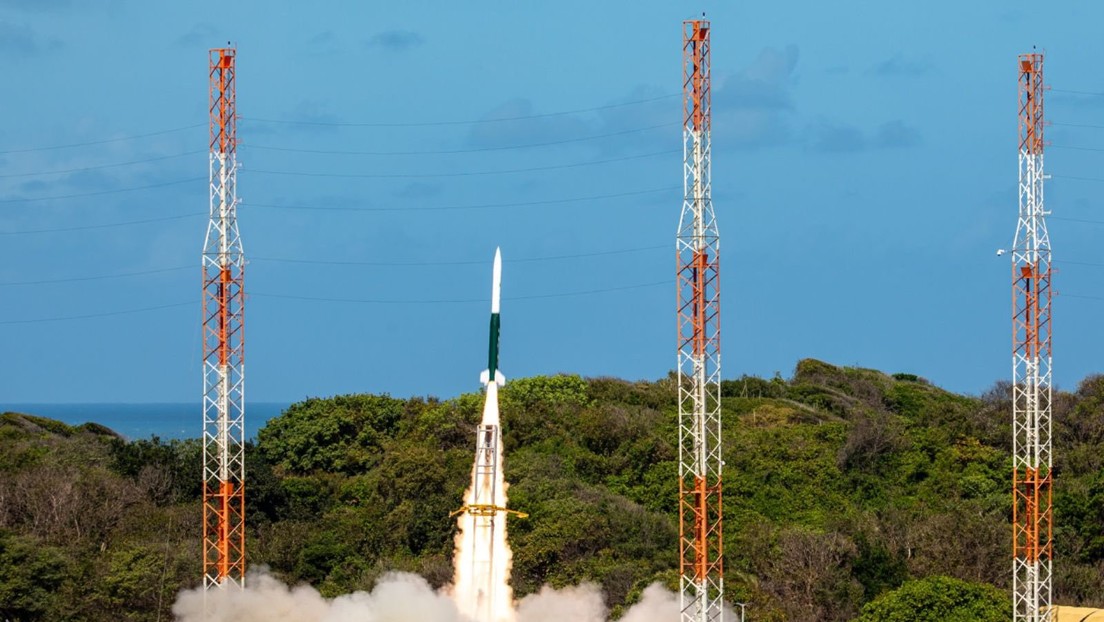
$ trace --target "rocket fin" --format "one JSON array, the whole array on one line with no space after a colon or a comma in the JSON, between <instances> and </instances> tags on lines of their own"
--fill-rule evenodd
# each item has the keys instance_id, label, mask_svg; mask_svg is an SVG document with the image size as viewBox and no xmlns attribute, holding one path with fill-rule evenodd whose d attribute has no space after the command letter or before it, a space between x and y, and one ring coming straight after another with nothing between
<instances>
[{"instance_id":1,"label":"rocket fin","mask_svg":"<svg viewBox=\"0 0 1104 622\"><path fill-rule=\"evenodd\" d=\"M495 372L494 382L501 387L505 385L505 378L501 371L496 369ZM491 381L489 370L485 370L481 372L480 379L480 383L485 386Z\"/></svg>"}]
</instances>

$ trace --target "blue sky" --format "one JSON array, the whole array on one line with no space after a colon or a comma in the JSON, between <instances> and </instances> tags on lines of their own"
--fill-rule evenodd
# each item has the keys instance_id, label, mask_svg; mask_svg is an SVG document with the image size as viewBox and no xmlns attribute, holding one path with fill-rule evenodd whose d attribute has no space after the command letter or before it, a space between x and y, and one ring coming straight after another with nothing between
<instances>
[{"instance_id":1,"label":"blue sky","mask_svg":"<svg viewBox=\"0 0 1104 622\"><path fill-rule=\"evenodd\" d=\"M955 390L978 393L1010 373L1009 264L993 252L1011 244L1016 214L1016 55L1037 46L1047 52L1049 140L1047 197L1056 262L1055 379L1065 389L1099 368L1104 266L1097 250L1104 228L1098 198L1104 178L1104 128L1104 109L1100 3L1071 1L1039 12L1026 2L673 3L656 1L469 4L329 2L152 3L132 0L0 0L0 57L8 83L0 110L0 402L199 401L199 259L207 210L206 49L234 41L239 55L241 229L247 254L247 396L257 402L361 391L448 396L474 389L485 362L490 265L496 244L504 253L502 368L508 377L560 372L655 379L675 366L674 240L681 198L680 22L705 10L714 25L714 198L721 229L724 376L789 374L800 357L914 373ZM147 311L59 321L41 320L164 307Z\"/></svg>"}]
</instances>

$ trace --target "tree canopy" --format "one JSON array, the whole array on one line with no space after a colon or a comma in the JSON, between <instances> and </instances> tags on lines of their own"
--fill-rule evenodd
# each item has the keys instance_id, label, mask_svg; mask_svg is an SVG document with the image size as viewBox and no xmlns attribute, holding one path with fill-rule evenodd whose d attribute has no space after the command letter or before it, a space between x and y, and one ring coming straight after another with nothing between
<instances>
[{"instance_id":1,"label":"tree canopy","mask_svg":"<svg viewBox=\"0 0 1104 622\"><path fill-rule=\"evenodd\" d=\"M789 379L744 377L721 382L724 424L726 585L730 600L750 603L747 614L756 622L834 622L886 620L906 609L935 612L933 619L982 619L1009 587L1010 387L1000 384L979 397L951 394L918 377L803 360ZM265 565L287 583L308 582L330 597L370 587L391 569L418 572L435 587L450 583L455 522L448 514L458 508L469 479L482 394L472 392L449 399L356 395L306 399L268 423L247 450L247 549L250 566ZM198 441L125 440L98 425L76 426L8 412L0 416L0 620L167 620L175 592L199 581L200 451ZM530 517L508 522L514 554L512 585L520 596L551 586L596 582L616 615L652 582L677 586L677 402L671 377L651 382L561 375L513 380L500 393L509 505ZM1056 600L1069 605L1104 606L1104 377L1093 376L1054 398L1056 549L1054 579Z\"/></svg>"},{"instance_id":2,"label":"tree canopy","mask_svg":"<svg viewBox=\"0 0 1104 622\"><path fill-rule=\"evenodd\" d=\"M886 593L864 606L857 622L1006 622L1013 606L1007 593L989 585L971 583L948 577L937 576L907 582L895 590Z\"/></svg>"}]
</instances>

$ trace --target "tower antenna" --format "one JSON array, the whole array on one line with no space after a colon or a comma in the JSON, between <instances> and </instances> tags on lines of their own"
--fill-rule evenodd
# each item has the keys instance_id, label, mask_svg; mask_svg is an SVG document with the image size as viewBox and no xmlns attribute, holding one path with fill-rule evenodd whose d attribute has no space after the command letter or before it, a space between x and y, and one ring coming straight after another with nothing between
<instances>
[{"instance_id":1,"label":"tower antenna","mask_svg":"<svg viewBox=\"0 0 1104 622\"><path fill-rule=\"evenodd\" d=\"M1052 619L1051 604L1052 537L1051 368L1051 252L1044 205L1044 108L1043 53L1019 55L1019 214L1012 256L1013 331L1013 621L1018 622L1048 622Z\"/></svg>"},{"instance_id":2,"label":"tower antenna","mask_svg":"<svg viewBox=\"0 0 1104 622\"><path fill-rule=\"evenodd\" d=\"M721 619L723 598L722 477L720 395L719 236L711 199L711 120L710 23L702 18L683 22L684 158L684 196L677 239L677 284L679 431L680 601L682 622L716 622Z\"/></svg>"},{"instance_id":3,"label":"tower antenna","mask_svg":"<svg viewBox=\"0 0 1104 622\"><path fill-rule=\"evenodd\" d=\"M236 48L213 48L209 53L210 171L210 216L202 258L203 286L203 459L204 465L203 546L204 588L244 587L245 573L244 490L244 439L243 282L244 258L236 216L236 145Z\"/></svg>"}]
</instances>

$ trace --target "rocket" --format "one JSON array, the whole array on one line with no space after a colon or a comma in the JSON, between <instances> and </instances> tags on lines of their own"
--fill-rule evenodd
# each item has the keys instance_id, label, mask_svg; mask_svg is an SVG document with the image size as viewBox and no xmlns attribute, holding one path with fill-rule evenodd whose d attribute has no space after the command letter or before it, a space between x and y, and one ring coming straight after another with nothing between
<instances>
[{"instance_id":1,"label":"rocket","mask_svg":"<svg viewBox=\"0 0 1104 622\"><path fill-rule=\"evenodd\" d=\"M493 267L488 363L480 379L486 390L482 420L476 431L476 443L471 486L465 493L463 506L450 515L459 517L455 544L453 596L460 611L473 622L513 622L515 618L513 608L513 593L509 583L512 554L507 540L506 527L507 516L526 518L528 514L507 508L507 487L502 468L503 461L498 396L498 388L504 385L505 378L498 368L500 317L501 263L501 249L496 249Z\"/></svg>"},{"instance_id":2,"label":"rocket","mask_svg":"<svg viewBox=\"0 0 1104 622\"><path fill-rule=\"evenodd\" d=\"M500 325L500 310L501 276L502 272L500 248L496 248L493 267L490 326L489 335L488 368L481 373L480 382L487 387L492 381L499 386L504 386L505 378L498 368Z\"/></svg>"}]
</instances>

